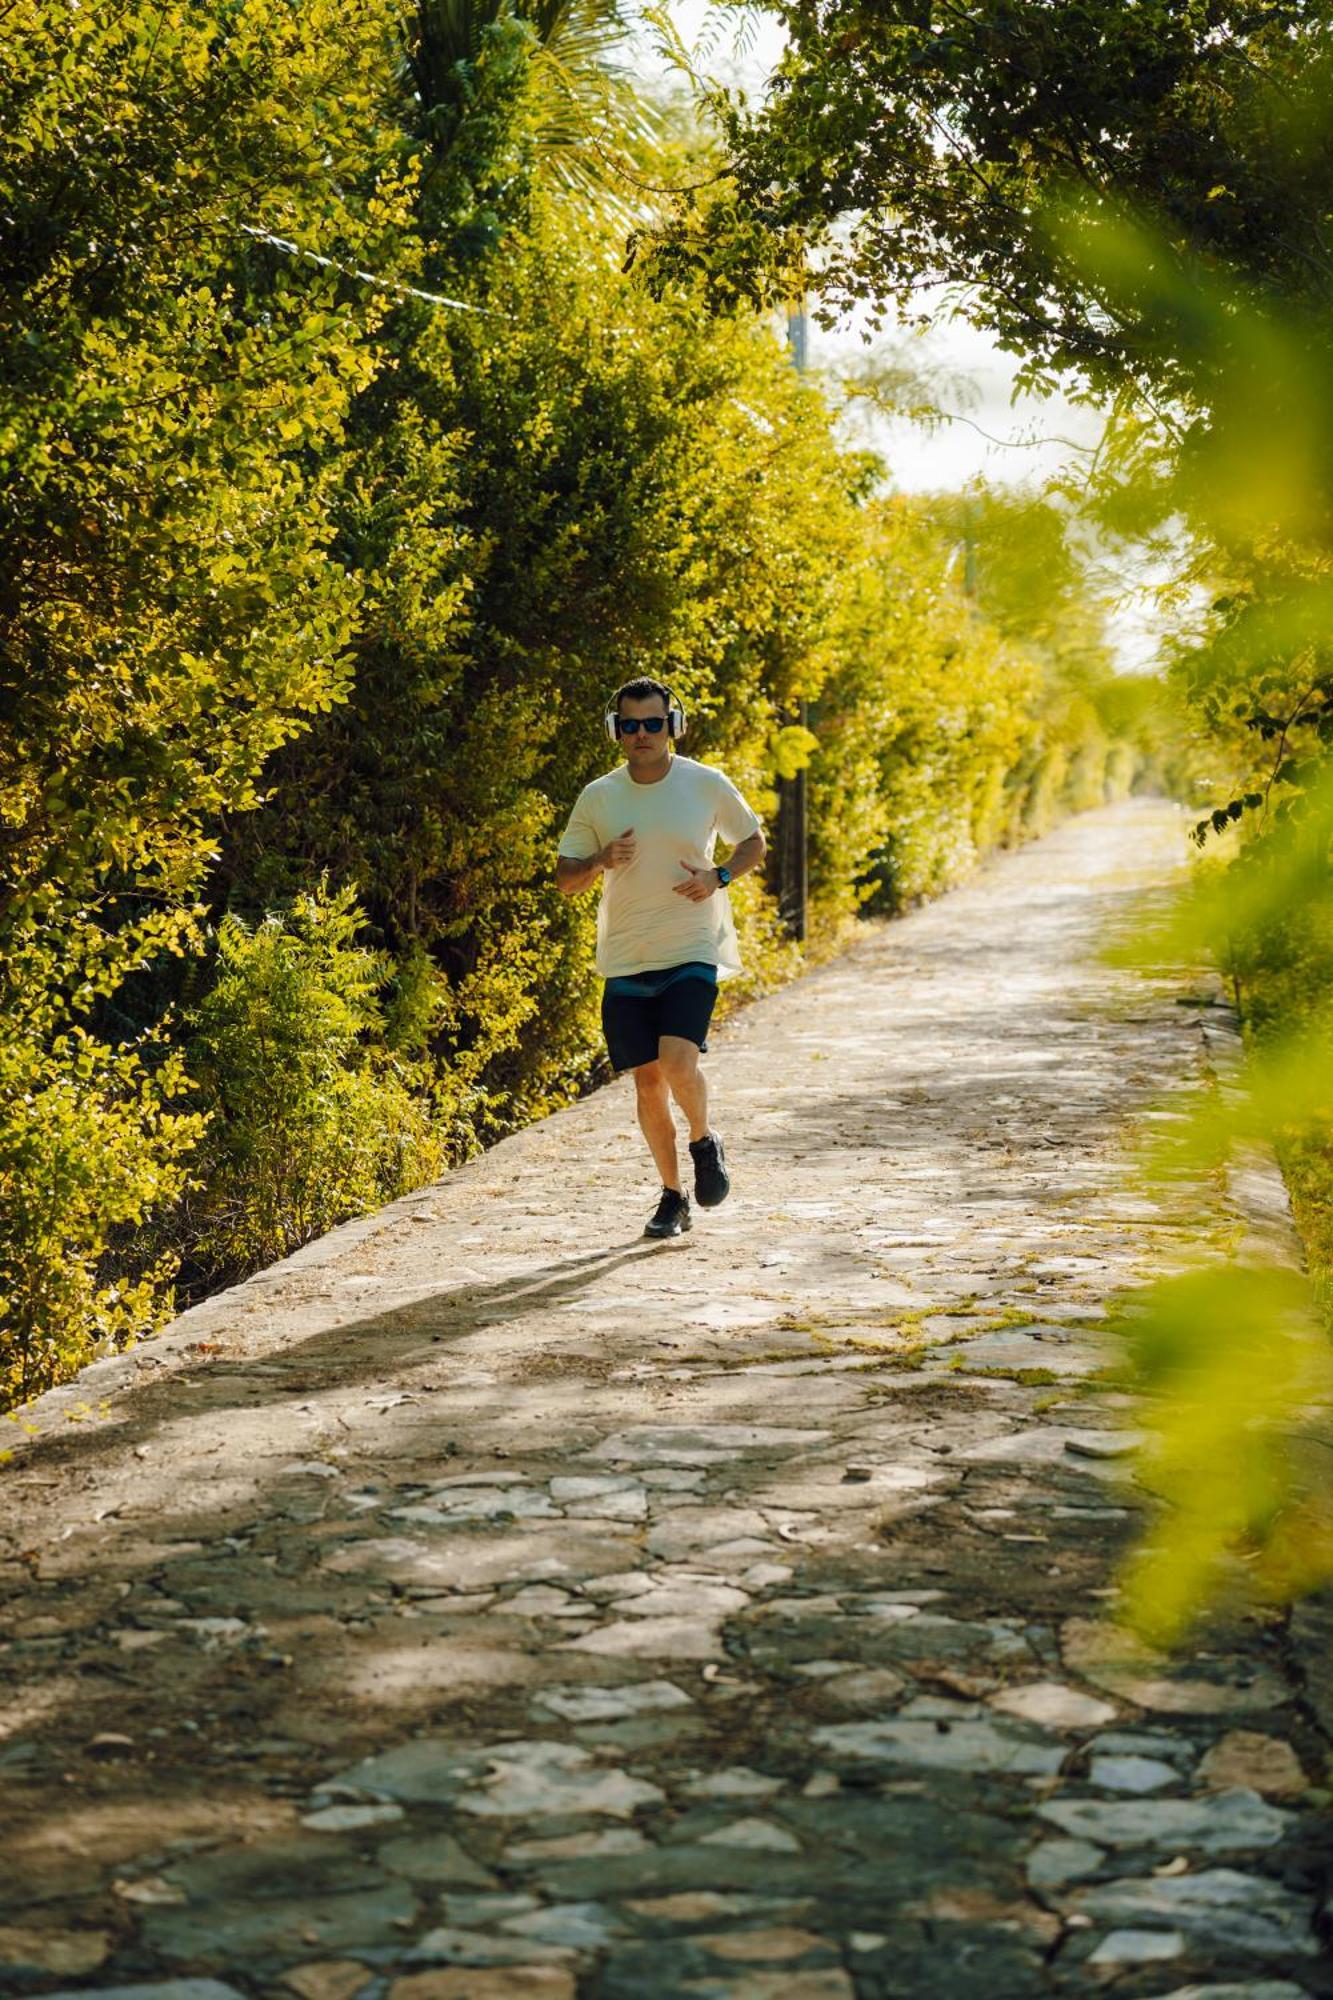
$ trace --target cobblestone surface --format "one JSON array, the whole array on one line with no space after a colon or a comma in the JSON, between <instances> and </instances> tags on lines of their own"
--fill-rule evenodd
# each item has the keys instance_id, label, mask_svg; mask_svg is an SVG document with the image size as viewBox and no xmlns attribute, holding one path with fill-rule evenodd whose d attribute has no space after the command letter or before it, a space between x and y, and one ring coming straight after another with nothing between
<instances>
[{"instance_id":1,"label":"cobblestone surface","mask_svg":"<svg viewBox=\"0 0 1333 2000\"><path fill-rule=\"evenodd\" d=\"M1083 817L738 1018L717 1036L712 1071L736 1192L679 1244L639 1239L652 1199L626 1084L609 1087L445 1179L186 1315L164 1338L45 1399L5 1476L0 1991L288 2000L868 2000L1080 1994L1270 2000L1333 1992L1317 1933L1327 1752L1280 1618L1240 1613L1175 1662L1136 1652L1111 1624L1115 1561L1140 1507L1106 1301L1237 1219L1204 1187L1146 1194L1116 1164L1128 1123L1164 1116L1228 1026L1204 995L1108 972L1093 948L1181 863L1184 822L1172 809L1138 804Z\"/></svg>"}]
</instances>

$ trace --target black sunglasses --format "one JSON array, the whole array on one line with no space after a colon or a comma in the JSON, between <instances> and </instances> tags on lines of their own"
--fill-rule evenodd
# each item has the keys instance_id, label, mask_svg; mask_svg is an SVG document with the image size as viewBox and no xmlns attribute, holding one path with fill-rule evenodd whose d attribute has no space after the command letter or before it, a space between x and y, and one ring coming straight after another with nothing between
<instances>
[{"instance_id":1,"label":"black sunglasses","mask_svg":"<svg viewBox=\"0 0 1333 2000\"><path fill-rule=\"evenodd\" d=\"M653 735L660 733L666 725L666 718L658 716L643 718L631 718L621 717L617 719L618 732L623 735L633 735L641 729Z\"/></svg>"}]
</instances>

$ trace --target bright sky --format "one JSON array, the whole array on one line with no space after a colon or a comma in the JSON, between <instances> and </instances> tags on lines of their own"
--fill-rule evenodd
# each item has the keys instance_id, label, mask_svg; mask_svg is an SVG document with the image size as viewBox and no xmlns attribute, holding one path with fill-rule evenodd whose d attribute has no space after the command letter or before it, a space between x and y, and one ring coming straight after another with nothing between
<instances>
[{"instance_id":1,"label":"bright sky","mask_svg":"<svg viewBox=\"0 0 1333 2000\"><path fill-rule=\"evenodd\" d=\"M1098 438L1101 426L1097 414L1060 398L1012 397L1016 364L988 336L947 315L941 299L937 322L924 334L893 333L873 337L868 348L855 321L829 332L810 326L809 364L812 369L853 367L879 346L917 361L945 386L939 399L946 421L930 428L872 410L866 419L865 440L883 455L895 487L905 491L953 490L979 476L994 484L1036 484L1081 459ZM736 54L737 9L711 7L706 0L674 0L668 10L686 46L697 51L702 39L710 46L698 66L710 76L759 98L783 48L783 34L778 24L755 9L745 10L752 46L744 56ZM1113 620L1113 635L1125 667L1149 665L1154 646L1153 626L1145 608L1128 602ZM639 40L639 59L645 79L666 73L648 37Z\"/></svg>"},{"instance_id":2,"label":"bright sky","mask_svg":"<svg viewBox=\"0 0 1333 2000\"><path fill-rule=\"evenodd\" d=\"M875 415L872 436L888 462L895 485L907 490L953 489L979 474L996 483L1040 481L1076 456L1073 447L1094 445L1101 426L1095 414L1055 399L1011 401L1015 363L986 336L956 320L945 319L942 300L938 325L926 335L894 334L887 344L894 348L907 340L925 365L958 388L941 399L950 421L929 432L910 422ZM780 58L784 37L778 24L751 9L745 11L753 47L742 57L735 52L737 10L712 7L703 0L675 0L669 11L686 46L695 49L706 39L710 50L699 65L707 74L761 97L767 77ZM867 352L854 321L831 333L810 327L810 367L855 365ZM644 74L660 76L664 69L646 40L641 49Z\"/></svg>"}]
</instances>

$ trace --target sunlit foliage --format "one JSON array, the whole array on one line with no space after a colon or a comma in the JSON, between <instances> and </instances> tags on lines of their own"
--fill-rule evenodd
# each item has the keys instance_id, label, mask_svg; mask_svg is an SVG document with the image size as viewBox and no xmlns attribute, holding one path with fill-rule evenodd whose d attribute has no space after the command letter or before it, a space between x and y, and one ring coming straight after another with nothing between
<instances>
[{"instance_id":1,"label":"sunlit foliage","mask_svg":"<svg viewBox=\"0 0 1333 2000\"><path fill-rule=\"evenodd\" d=\"M133 7L105 16L55 0L21 0L0 26L0 326L7 354L0 395L0 1393L22 1399L155 1325L175 1302L256 1266L566 1098L599 1073L590 907L555 895L552 841L576 790L607 763L599 712L609 688L644 666L673 680L693 718L688 748L724 764L769 816L779 778L810 768L814 950L830 950L868 895L895 907L954 878L980 851L1132 776L1060 663L964 589L948 513L874 499L875 468L837 447L824 395L797 376L765 320L705 315L695 292L656 293L620 272L627 216L687 154L615 77L615 8L348 5ZM800 962L766 883L737 885L751 991Z\"/></svg>"}]
</instances>

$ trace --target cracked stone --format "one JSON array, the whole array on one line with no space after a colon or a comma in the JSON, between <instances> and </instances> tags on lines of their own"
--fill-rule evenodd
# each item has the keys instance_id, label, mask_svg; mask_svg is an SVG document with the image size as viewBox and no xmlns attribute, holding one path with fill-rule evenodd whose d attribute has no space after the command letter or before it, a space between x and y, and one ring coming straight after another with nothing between
<instances>
[{"instance_id":1,"label":"cracked stone","mask_svg":"<svg viewBox=\"0 0 1333 2000\"><path fill-rule=\"evenodd\" d=\"M411 1803L428 1803L453 1799L461 1785L473 1779L483 1764L479 1753L462 1751L454 1742L421 1737L364 1760L317 1786L317 1793L337 1789Z\"/></svg>"},{"instance_id":2,"label":"cracked stone","mask_svg":"<svg viewBox=\"0 0 1333 2000\"><path fill-rule=\"evenodd\" d=\"M718 1626L715 1621L681 1616L628 1619L599 1627L574 1639L563 1642L561 1650L584 1652L604 1657L701 1659L714 1659L722 1650ZM625 1607L632 1610L634 1599Z\"/></svg>"},{"instance_id":3,"label":"cracked stone","mask_svg":"<svg viewBox=\"0 0 1333 2000\"><path fill-rule=\"evenodd\" d=\"M801 1789L801 1797L816 1800L837 1795L842 1789L841 1781L835 1773L824 1771L815 1771Z\"/></svg>"},{"instance_id":4,"label":"cracked stone","mask_svg":"<svg viewBox=\"0 0 1333 2000\"><path fill-rule=\"evenodd\" d=\"M1006 1688L989 1697L989 1705L1002 1712L1045 1727L1063 1729L1092 1728L1113 1720L1117 1712L1112 1704L1061 1683L1035 1682Z\"/></svg>"},{"instance_id":5,"label":"cracked stone","mask_svg":"<svg viewBox=\"0 0 1333 2000\"><path fill-rule=\"evenodd\" d=\"M763 1514L753 1510L693 1506L675 1511L668 1520L656 1523L647 1537L647 1547L650 1553L671 1563L702 1557L706 1551L711 1561L715 1550L734 1549L739 1543L747 1560L762 1558L774 1552L768 1521Z\"/></svg>"},{"instance_id":6,"label":"cracked stone","mask_svg":"<svg viewBox=\"0 0 1333 2000\"><path fill-rule=\"evenodd\" d=\"M640 1488L636 1487L565 1504L567 1515L581 1519L633 1522L645 1520L648 1513L648 1495Z\"/></svg>"},{"instance_id":7,"label":"cracked stone","mask_svg":"<svg viewBox=\"0 0 1333 2000\"><path fill-rule=\"evenodd\" d=\"M1271 1880L1224 1868L1168 1877L1154 1876L1095 1885L1076 1894L1075 1906L1097 1922L1164 1925L1200 1939L1223 1944L1261 1958L1317 1955L1320 1947L1312 1931L1308 1901Z\"/></svg>"},{"instance_id":8,"label":"cracked stone","mask_svg":"<svg viewBox=\"0 0 1333 2000\"><path fill-rule=\"evenodd\" d=\"M712 1581L683 1580L655 1585L648 1591L636 1594L625 1601L624 1611L630 1617L687 1618L719 1618L747 1608L749 1601L748 1594L739 1589Z\"/></svg>"},{"instance_id":9,"label":"cracked stone","mask_svg":"<svg viewBox=\"0 0 1333 2000\"><path fill-rule=\"evenodd\" d=\"M457 1801L460 1810L483 1816L517 1817L529 1814L576 1812L625 1817L644 1805L661 1803L665 1795L657 1786L594 1763L587 1750L561 1743L533 1741L497 1745L486 1754L491 1768L484 1789L463 1793Z\"/></svg>"},{"instance_id":10,"label":"cracked stone","mask_svg":"<svg viewBox=\"0 0 1333 2000\"><path fill-rule=\"evenodd\" d=\"M1240 1789L1203 1799L1146 1799L1141 1801L1051 1800L1037 1806L1040 1815L1074 1837L1085 1837L1110 1847L1149 1847L1194 1848L1205 1853L1273 1846L1283 1835L1292 1815L1264 1803L1254 1792Z\"/></svg>"},{"instance_id":11,"label":"cracked stone","mask_svg":"<svg viewBox=\"0 0 1333 2000\"><path fill-rule=\"evenodd\" d=\"M526 1475L516 1472L500 1472L492 1471L485 1473L459 1473L433 1482L429 1489L431 1497L446 1496L460 1489L490 1489L522 1486L528 1483Z\"/></svg>"},{"instance_id":12,"label":"cracked stone","mask_svg":"<svg viewBox=\"0 0 1333 2000\"><path fill-rule=\"evenodd\" d=\"M693 1707L691 1697L673 1683L662 1679L617 1687L561 1687L544 1689L537 1699L537 1707L576 1723L614 1721L637 1715Z\"/></svg>"},{"instance_id":13,"label":"cracked stone","mask_svg":"<svg viewBox=\"0 0 1333 2000\"><path fill-rule=\"evenodd\" d=\"M1108 1357L1104 1349L1071 1340L1065 1332L1052 1328L1014 1329L999 1330L927 1350L930 1361L961 1358L964 1368L1040 1369L1062 1375L1084 1375L1105 1364Z\"/></svg>"},{"instance_id":14,"label":"cracked stone","mask_svg":"<svg viewBox=\"0 0 1333 2000\"><path fill-rule=\"evenodd\" d=\"M531 1939L511 1939L445 1925L435 1928L421 1937L406 1955L407 1962L415 1964L432 1961L468 1967L504 1967L543 1961L560 1965L574 1958L574 1953L563 1947L539 1944Z\"/></svg>"},{"instance_id":15,"label":"cracked stone","mask_svg":"<svg viewBox=\"0 0 1333 2000\"><path fill-rule=\"evenodd\" d=\"M1262 1624L1224 1617L1198 1648L1169 1657L1127 1648L1113 1621L1118 1549L1139 1530L1119 1466L1071 1453L1069 1441L1139 1419L1129 1399L1096 1382L1049 1397L965 1370L1095 1354L1108 1301L1217 1214L1202 1183L1120 1191L1120 1115L1192 1082L1209 1056L1164 989L1139 990L1126 1011L1083 944L1112 906L1132 928L1135 869L1182 860L1180 810L1137 804L1084 817L896 927L864 926L853 954L728 1023L725 1065L750 1192L669 1257L628 1245L624 1082L515 1137L436 1185L200 1310L230 1356L213 1374L173 1336L113 1363L118 1422L72 1431L58 1402L35 1406L58 1460L45 1467L16 1439L23 1536L0 1565L17 1594L8 1702L0 1774L24 1816L4 1847L15 1928L94 1926L122 1953L85 1972L0 1972L4 1991L150 1982L154 2000L182 2000L204 1977L283 2000L534 2000L825 2000L900 1994L995 2000L1046 1993L1296 2000L1321 1960L1227 1945L1214 1919L1302 1937L1318 1914L1316 1792L1296 1666L1330 1656L1315 1627L1292 1660ZM1282 1844L1209 1854L1145 1811L1183 1802L1226 1823L1237 1788L1288 1813ZM1053 1799L1138 1815L1115 1849L1039 1815ZM1186 1938L1183 1959L1086 1962L1115 1930ZM551 1252L572 1156L588 1167L587 1243ZM64 1776L94 1732L129 1728L152 1764L112 1763ZM800 1841L800 1852L700 1842L750 1814ZM585 1811L586 1788L641 1779L662 1789L634 1813ZM1035 1683L1104 1705L1066 1719L1005 1706ZM821 1724L901 1729L865 1758L811 1741ZM415 1938L432 1929L455 1952L493 1964L409 1960ZM209 1654L173 1617L235 1616ZM261 1618L292 1665L279 1676L250 1651ZM956 1343L914 1376L896 1370L914 1340ZM688 1327L703 1300L736 1324L719 1338ZM134 1720L101 1669L133 1663ZM459 1810L458 1796L538 1809L508 1818ZM1032 1752L1064 1755L1067 1775L1008 1768ZM1292 1746L1289 1755L1218 1741L1226 1730ZM652 1683L678 1689L662 1708L637 1704ZM1212 1904L1203 1870L1237 1871ZM550 1765L551 1745L577 1746L585 1762ZM436 1232L402 1226L429 1205Z\"/></svg>"},{"instance_id":16,"label":"cracked stone","mask_svg":"<svg viewBox=\"0 0 1333 2000\"><path fill-rule=\"evenodd\" d=\"M550 1585L534 1585L524 1588L495 1606L495 1611L500 1614L524 1617L538 1617L555 1614L567 1609L572 1601L569 1593Z\"/></svg>"},{"instance_id":17,"label":"cracked stone","mask_svg":"<svg viewBox=\"0 0 1333 2000\"><path fill-rule=\"evenodd\" d=\"M943 1922L981 1928L992 1933L1030 1934L1047 1946L1059 1936L1060 1920L1026 1900L1013 1900L985 1888L968 1888L945 1885L933 1890L919 1902L905 1906L902 1913L931 1922Z\"/></svg>"},{"instance_id":18,"label":"cracked stone","mask_svg":"<svg viewBox=\"0 0 1333 2000\"><path fill-rule=\"evenodd\" d=\"M1101 1756L1092 1758L1089 1770L1089 1784L1102 1790L1140 1795L1156 1791L1167 1785L1179 1782L1181 1774L1176 1767L1160 1759L1135 1756Z\"/></svg>"},{"instance_id":19,"label":"cracked stone","mask_svg":"<svg viewBox=\"0 0 1333 2000\"><path fill-rule=\"evenodd\" d=\"M616 1463L704 1467L729 1461L741 1453L784 1447L798 1449L826 1442L828 1432L744 1424L688 1426L636 1426L607 1438L590 1455Z\"/></svg>"},{"instance_id":20,"label":"cracked stone","mask_svg":"<svg viewBox=\"0 0 1333 2000\"><path fill-rule=\"evenodd\" d=\"M112 1891L124 1901L140 1906L179 1906L188 1900L186 1893L179 1885L168 1882L162 1876L150 1875L131 1880L113 1879Z\"/></svg>"},{"instance_id":21,"label":"cracked stone","mask_svg":"<svg viewBox=\"0 0 1333 2000\"><path fill-rule=\"evenodd\" d=\"M502 1928L521 1937L582 1951L597 1951L624 1931L608 1910L594 1902L553 1905L527 1916L506 1920Z\"/></svg>"},{"instance_id":22,"label":"cracked stone","mask_svg":"<svg viewBox=\"0 0 1333 2000\"><path fill-rule=\"evenodd\" d=\"M584 1501L623 1491L641 1491L639 1484L630 1475L600 1475L555 1477L548 1483L551 1497L562 1504L574 1501Z\"/></svg>"},{"instance_id":23,"label":"cracked stone","mask_svg":"<svg viewBox=\"0 0 1333 2000\"><path fill-rule=\"evenodd\" d=\"M964 1719L943 1727L931 1719L903 1719L824 1726L813 1731L814 1740L827 1750L875 1761L959 1771L995 1771L1038 1776L1056 1774L1065 1756L1063 1746L1040 1743L993 1721Z\"/></svg>"}]
</instances>

